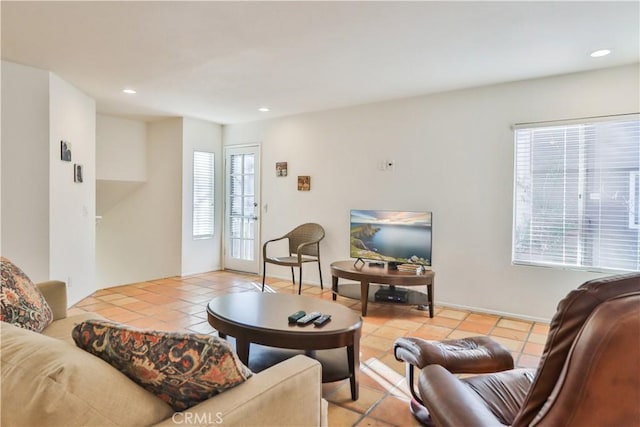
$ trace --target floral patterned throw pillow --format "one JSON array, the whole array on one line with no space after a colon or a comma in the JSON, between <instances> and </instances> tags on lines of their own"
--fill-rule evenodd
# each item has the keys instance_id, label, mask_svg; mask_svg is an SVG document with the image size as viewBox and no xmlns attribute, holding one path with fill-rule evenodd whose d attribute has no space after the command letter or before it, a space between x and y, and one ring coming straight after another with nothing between
<instances>
[{"instance_id":1,"label":"floral patterned throw pillow","mask_svg":"<svg viewBox=\"0 0 640 427\"><path fill-rule=\"evenodd\" d=\"M0 257L0 320L27 329L37 332L41 332L52 322L53 316L52 311L41 292L33 282L25 275L23 271L6 258Z\"/></svg>"},{"instance_id":2,"label":"floral patterned throw pillow","mask_svg":"<svg viewBox=\"0 0 640 427\"><path fill-rule=\"evenodd\" d=\"M144 330L104 320L88 320L77 325L71 333L77 346L99 357L112 365L141 386L172 406L174 410L181 411L243 382L252 375L251 371L241 363L237 356L225 341L210 335Z\"/></svg>"}]
</instances>

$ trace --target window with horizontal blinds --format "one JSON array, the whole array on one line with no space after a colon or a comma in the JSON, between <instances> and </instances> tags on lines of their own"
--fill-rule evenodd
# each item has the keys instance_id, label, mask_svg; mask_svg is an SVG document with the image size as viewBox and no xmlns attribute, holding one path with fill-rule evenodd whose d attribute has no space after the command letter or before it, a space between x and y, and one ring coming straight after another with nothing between
<instances>
[{"instance_id":1,"label":"window with horizontal blinds","mask_svg":"<svg viewBox=\"0 0 640 427\"><path fill-rule=\"evenodd\" d=\"M210 152L194 151L193 158L193 239L201 239L212 238L214 234L214 154Z\"/></svg>"},{"instance_id":2,"label":"window with horizontal blinds","mask_svg":"<svg viewBox=\"0 0 640 427\"><path fill-rule=\"evenodd\" d=\"M514 214L512 262L522 264L567 267L594 270L640 271L640 202L639 198L640 176L640 120L637 114L562 123L515 126Z\"/></svg>"}]
</instances>

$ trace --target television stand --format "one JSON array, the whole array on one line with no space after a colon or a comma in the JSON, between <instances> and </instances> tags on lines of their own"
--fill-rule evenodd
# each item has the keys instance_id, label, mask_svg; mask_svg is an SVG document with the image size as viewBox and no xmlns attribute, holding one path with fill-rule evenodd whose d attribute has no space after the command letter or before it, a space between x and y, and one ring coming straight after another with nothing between
<instances>
[{"instance_id":1,"label":"television stand","mask_svg":"<svg viewBox=\"0 0 640 427\"><path fill-rule=\"evenodd\" d=\"M370 283L407 287L414 286L426 286L429 311L429 316L434 317L433 294L434 293L433 286L435 273L430 269L419 274L402 272L398 270L383 269L372 267L366 265L355 267L353 261L338 261L331 264L333 300L336 300L338 293L338 278L354 280L360 283L360 297L362 308L362 315L366 317Z\"/></svg>"}]
</instances>

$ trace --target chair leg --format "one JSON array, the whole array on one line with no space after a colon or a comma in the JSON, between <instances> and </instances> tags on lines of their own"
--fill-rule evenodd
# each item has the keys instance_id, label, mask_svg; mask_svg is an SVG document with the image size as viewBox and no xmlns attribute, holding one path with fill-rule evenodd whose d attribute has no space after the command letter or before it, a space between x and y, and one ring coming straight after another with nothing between
<instances>
[{"instance_id":1,"label":"chair leg","mask_svg":"<svg viewBox=\"0 0 640 427\"><path fill-rule=\"evenodd\" d=\"M302 265L300 265L299 270L299 290L298 294L300 295L301 294L302 278Z\"/></svg>"},{"instance_id":2,"label":"chair leg","mask_svg":"<svg viewBox=\"0 0 640 427\"><path fill-rule=\"evenodd\" d=\"M413 398L420 406L425 406L419 395L417 394L414 381L414 365L413 365L405 361L405 379L406 377L408 387Z\"/></svg>"},{"instance_id":3,"label":"chair leg","mask_svg":"<svg viewBox=\"0 0 640 427\"><path fill-rule=\"evenodd\" d=\"M322 277L321 266L319 258L318 257L318 262L319 274L321 290L323 289L323 284Z\"/></svg>"},{"instance_id":4,"label":"chair leg","mask_svg":"<svg viewBox=\"0 0 640 427\"><path fill-rule=\"evenodd\" d=\"M428 411L420 397L416 393L414 381L414 366L405 362L405 375L412 398L410 402L410 410L413 416L423 425L427 427L434 427L434 424Z\"/></svg>"},{"instance_id":5,"label":"chair leg","mask_svg":"<svg viewBox=\"0 0 640 427\"><path fill-rule=\"evenodd\" d=\"M262 286L262 292L264 292L265 285L266 273L266 262L263 262L263 269Z\"/></svg>"},{"instance_id":6,"label":"chair leg","mask_svg":"<svg viewBox=\"0 0 640 427\"><path fill-rule=\"evenodd\" d=\"M411 399L410 404L410 410L415 419L420 422L423 426L428 427L436 427L429 413L427 408L419 404L415 399Z\"/></svg>"},{"instance_id":7,"label":"chair leg","mask_svg":"<svg viewBox=\"0 0 640 427\"><path fill-rule=\"evenodd\" d=\"M295 286L295 278L294 267L291 267L292 281Z\"/></svg>"}]
</instances>

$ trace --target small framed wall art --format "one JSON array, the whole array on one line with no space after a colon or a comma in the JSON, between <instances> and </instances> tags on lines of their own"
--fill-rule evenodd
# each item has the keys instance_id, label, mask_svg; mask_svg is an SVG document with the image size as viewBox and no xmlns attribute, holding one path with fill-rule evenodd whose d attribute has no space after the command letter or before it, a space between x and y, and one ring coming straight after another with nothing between
<instances>
[{"instance_id":1,"label":"small framed wall art","mask_svg":"<svg viewBox=\"0 0 640 427\"><path fill-rule=\"evenodd\" d=\"M60 150L61 160L64 161L70 162L72 159L71 147L69 143L67 141L61 140L60 143Z\"/></svg>"},{"instance_id":2,"label":"small framed wall art","mask_svg":"<svg viewBox=\"0 0 640 427\"><path fill-rule=\"evenodd\" d=\"M74 164L74 182L78 183L82 183L83 181L83 170L82 165L78 164Z\"/></svg>"},{"instance_id":3,"label":"small framed wall art","mask_svg":"<svg viewBox=\"0 0 640 427\"><path fill-rule=\"evenodd\" d=\"M279 177L283 177L287 176L287 162L276 162L276 176Z\"/></svg>"},{"instance_id":4,"label":"small framed wall art","mask_svg":"<svg viewBox=\"0 0 640 427\"><path fill-rule=\"evenodd\" d=\"M310 176L298 176L298 191L310 191Z\"/></svg>"}]
</instances>

